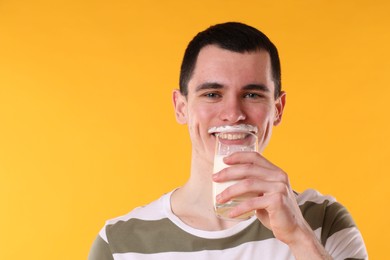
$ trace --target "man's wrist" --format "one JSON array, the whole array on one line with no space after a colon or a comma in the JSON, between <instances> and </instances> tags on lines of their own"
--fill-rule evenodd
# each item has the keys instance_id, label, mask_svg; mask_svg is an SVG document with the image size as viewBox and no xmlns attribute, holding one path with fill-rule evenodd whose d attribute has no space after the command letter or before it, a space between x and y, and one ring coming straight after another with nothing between
<instances>
[{"instance_id":1,"label":"man's wrist","mask_svg":"<svg viewBox=\"0 0 390 260\"><path fill-rule=\"evenodd\" d=\"M329 260L333 259L323 246L316 236L314 232L307 223L305 223L301 228L297 229L296 235L295 235L293 240L288 245L296 259L303 260L314 260L318 259L325 260Z\"/></svg>"}]
</instances>

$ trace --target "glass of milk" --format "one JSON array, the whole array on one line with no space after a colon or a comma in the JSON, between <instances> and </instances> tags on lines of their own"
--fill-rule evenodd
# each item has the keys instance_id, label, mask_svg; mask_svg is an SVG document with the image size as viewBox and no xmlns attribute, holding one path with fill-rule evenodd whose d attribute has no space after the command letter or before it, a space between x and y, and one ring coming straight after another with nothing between
<instances>
[{"instance_id":1,"label":"glass of milk","mask_svg":"<svg viewBox=\"0 0 390 260\"><path fill-rule=\"evenodd\" d=\"M223 158L231 154L236 152L249 151L253 151L258 152L258 144L257 135L251 132L245 131L239 131L236 129L233 131L229 131L221 132L216 135L216 147L215 152L213 173L216 173L229 166L223 162ZM213 182L213 195L214 209L218 217L229 220L242 220L247 219L254 215L254 211L249 212L237 217L233 219L228 216L229 212L242 201L250 197L250 193L233 199L232 200L222 204L216 203L216 196L230 186L238 181L231 181L222 183Z\"/></svg>"}]
</instances>

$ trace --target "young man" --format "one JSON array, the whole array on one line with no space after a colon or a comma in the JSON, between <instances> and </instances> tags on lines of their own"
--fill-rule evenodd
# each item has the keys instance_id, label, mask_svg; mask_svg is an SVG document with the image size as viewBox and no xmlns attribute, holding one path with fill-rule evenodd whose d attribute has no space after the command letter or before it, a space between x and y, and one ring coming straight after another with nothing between
<instances>
[{"instance_id":1,"label":"young man","mask_svg":"<svg viewBox=\"0 0 390 260\"><path fill-rule=\"evenodd\" d=\"M177 121L188 125L192 146L191 176L186 184L144 207L137 208L125 216L108 221L93 245L89 259L225 259L367 259L367 253L362 238L347 210L331 197L323 196L312 189L299 194L295 193L290 186L288 175L261 155L271 136L272 128L281 122L287 95L281 90L280 65L277 49L264 34L252 27L239 23L226 23L213 26L198 34L190 43L186 50L181 68L180 89L173 92L173 100ZM213 174L213 164L216 136L222 129L232 126L251 129L258 137L259 152L237 152L227 157L223 160L230 167ZM231 211L229 217L234 218L246 212L255 211L255 215L248 220L232 221L217 217L213 208L212 182L225 182L234 180L238 181L215 197L218 202L223 203L242 195L252 194Z\"/></svg>"}]
</instances>

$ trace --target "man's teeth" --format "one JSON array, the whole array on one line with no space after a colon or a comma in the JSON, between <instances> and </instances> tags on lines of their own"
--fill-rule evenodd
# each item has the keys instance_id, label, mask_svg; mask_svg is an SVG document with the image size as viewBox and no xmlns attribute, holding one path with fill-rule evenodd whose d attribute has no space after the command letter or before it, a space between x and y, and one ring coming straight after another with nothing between
<instances>
[{"instance_id":1,"label":"man's teeth","mask_svg":"<svg viewBox=\"0 0 390 260\"><path fill-rule=\"evenodd\" d=\"M218 136L219 138L229 140L238 140L243 139L245 138L247 134L245 133L219 133Z\"/></svg>"},{"instance_id":2,"label":"man's teeth","mask_svg":"<svg viewBox=\"0 0 390 260\"><path fill-rule=\"evenodd\" d=\"M217 126L211 127L208 131L208 133L212 134L224 132L251 132L255 134L257 134L258 130L259 129L255 126L247 124L241 124L239 125L229 125Z\"/></svg>"}]
</instances>

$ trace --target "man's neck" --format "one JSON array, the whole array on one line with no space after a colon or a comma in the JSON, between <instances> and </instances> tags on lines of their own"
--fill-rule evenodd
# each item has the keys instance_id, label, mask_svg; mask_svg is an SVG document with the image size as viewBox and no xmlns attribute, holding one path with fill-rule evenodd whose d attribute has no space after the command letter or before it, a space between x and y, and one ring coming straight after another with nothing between
<instances>
[{"instance_id":1,"label":"man's neck","mask_svg":"<svg viewBox=\"0 0 390 260\"><path fill-rule=\"evenodd\" d=\"M211 174L212 176L213 165L209 162L198 160L193 160L192 163L190 177L186 184L173 193L171 199L171 206L173 213L188 225L198 229L210 231L221 230L234 226L238 222L226 221L221 219L216 216L213 208L212 187Z\"/></svg>"}]
</instances>

